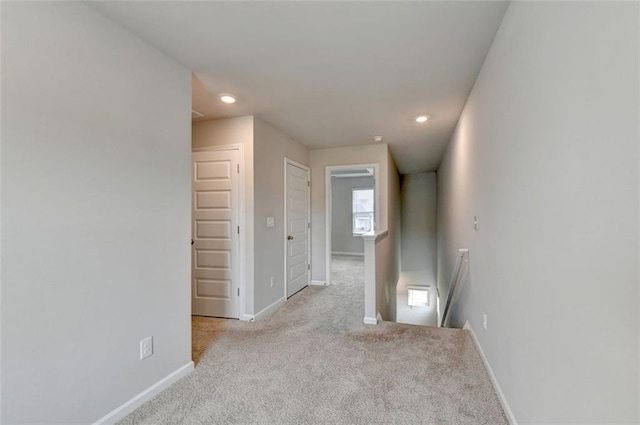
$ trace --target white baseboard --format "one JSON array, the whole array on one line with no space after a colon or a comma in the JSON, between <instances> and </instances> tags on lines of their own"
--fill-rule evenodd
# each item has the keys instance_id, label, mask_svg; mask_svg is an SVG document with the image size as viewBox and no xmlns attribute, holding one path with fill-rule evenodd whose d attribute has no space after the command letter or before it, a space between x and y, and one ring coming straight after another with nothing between
<instances>
[{"instance_id":1,"label":"white baseboard","mask_svg":"<svg viewBox=\"0 0 640 425\"><path fill-rule=\"evenodd\" d=\"M507 418L511 425L518 425L517 421L495 376L472 327L469 321L467 320L464 325L463 329L468 330L470 333L487 371L494 388Z\"/></svg>"},{"instance_id":2,"label":"white baseboard","mask_svg":"<svg viewBox=\"0 0 640 425\"><path fill-rule=\"evenodd\" d=\"M194 368L194 363L192 361L178 369L121 405L93 423L93 425L109 425L114 424L125 417L143 404L151 399L191 372Z\"/></svg>"},{"instance_id":3,"label":"white baseboard","mask_svg":"<svg viewBox=\"0 0 640 425\"><path fill-rule=\"evenodd\" d=\"M310 285L317 286L325 286L328 284L325 281L311 280Z\"/></svg>"},{"instance_id":4,"label":"white baseboard","mask_svg":"<svg viewBox=\"0 0 640 425\"><path fill-rule=\"evenodd\" d=\"M335 255L354 256L359 256L364 257L364 253L346 252L333 252L330 254Z\"/></svg>"},{"instance_id":5,"label":"white baseboard","mask_svg":"<svg viewBox=\"0 0 640 425\"><path fill-rule=\"evenodd\" d=\"M378 323L378 322L377 318L369 317L365 316L363 322L364 324L371 325L377 325Z\"/></svg>"},{"instance_id":6,"label":"white baseboard","mask_svg":"<svg viewBox=\"0 0 640 425\"><path fill-rule=\"evenodd\" d=\"M259 312L255 315L255 321L259 320L272 313L282 305L286 302L286 298L282 297L282 298L273 303Z\"/></svg>"},{"instance_id":7,"label":"white baseboard","mask_svg":"<svg viewBox=\"0 0 640 425\"><path fill-rule=\"evenodd\" d=\"M249 322L253 322L255 320L255 316L254 315L244 314L238 319L241 321Z\"/></svg>"}]
</instances>

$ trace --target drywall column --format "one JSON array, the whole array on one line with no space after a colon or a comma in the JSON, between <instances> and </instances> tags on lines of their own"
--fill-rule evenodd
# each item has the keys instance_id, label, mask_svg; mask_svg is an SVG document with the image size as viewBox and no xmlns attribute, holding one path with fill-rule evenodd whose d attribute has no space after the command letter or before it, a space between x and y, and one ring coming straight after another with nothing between
<instances>
[{"instance_id":1,"label":"drywall column","mask_svg":"<svg viewBox=\"0 0 640 425\"><path fill-rule=\"evenodd\" d=\"M377 325L376 302L376 264L375 245L376 237L375 233L371 233L362 236L364 243L364 324Z\"/></svg>"},{"instance_id":2,"label":"drywall column","mask_svg":"<svg viewBox=\"0 0 640 425\"><path fill-rule=\"evenodd\" d=\"M388 295L384 295L388 288L389 275L392 273L389 263L389 230L385 230L375 233L370 233L363 235L365 255L364 259L365 281L365 311L364 324L377 324L377 317L379 313L385 319L390 319L386 312L390 309L386 306L380 304L388 301ZM384 240L385 246L379 246Z\"/></svg>"}]
</instances>

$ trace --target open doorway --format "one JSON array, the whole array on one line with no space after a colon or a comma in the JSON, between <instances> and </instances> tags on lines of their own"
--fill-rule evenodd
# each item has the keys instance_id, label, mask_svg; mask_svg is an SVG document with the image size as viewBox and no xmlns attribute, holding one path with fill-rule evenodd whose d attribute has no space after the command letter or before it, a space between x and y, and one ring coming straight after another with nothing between
<instances>
[{"instance_id":1,"label":"open doorway","mask_svg":"<svg viewBox=\"0 0 640 425\"><path fill-rule=\"evenodd\" d=\"M377 193L375 179L377 172L377 164L362 164L355 165L327 167L327 180L326 184L327 194L327 279L329 284L338 285L353 285L364 284L364 242L362 235L375 231L377 220Z\"/></svg>"}]
</instances>

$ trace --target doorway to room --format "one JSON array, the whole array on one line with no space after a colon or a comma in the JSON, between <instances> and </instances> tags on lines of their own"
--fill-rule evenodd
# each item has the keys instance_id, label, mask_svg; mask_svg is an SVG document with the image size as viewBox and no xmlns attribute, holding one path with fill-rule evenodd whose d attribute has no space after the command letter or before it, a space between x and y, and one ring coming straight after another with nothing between
<instances>
[{"instance_id":1,"label":"doorway to room","mask_svg":"<svg viewBox=\"0 0 640 425\"><path fill-rule=\"evenodd\" d=\"M375 180L377 168L377 164L356 165L327 167L327 180L326 184L327 192L327 275L328 283L335 285L364 285L364 242L362 235L375 231L377 222L377 194Z\"/></svg>"}]
</instances>

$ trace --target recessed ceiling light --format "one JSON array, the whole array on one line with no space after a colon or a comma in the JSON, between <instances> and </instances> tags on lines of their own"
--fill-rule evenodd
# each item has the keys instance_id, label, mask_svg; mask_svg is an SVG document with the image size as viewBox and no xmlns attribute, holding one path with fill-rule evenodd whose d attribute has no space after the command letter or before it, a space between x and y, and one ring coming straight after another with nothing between
<instances>
[{"instance_id":1,"label":"recessed ceiling light","mask_svg":"<svg viewBox=\"0 0 640 425\"><path fill-rule=\"evenodd\" d=\"M381 142L383 141L383 137L381 136L373 136L374 143L375 142Z\"/></svg>"},{"instance_id":2,"label":"recessed ceiling light","mask_svg":"<svg viewBox=\"0 0 640 425\"><path fill-rule=\"evenodd\" d=\"M415 121L419 123L422 123L426 122L429 118L429 116L427 115L422 115L415 118Z\"/></svg>"},{"instance_id":3,"label":"recessed ceiling light","mask_svg":"<svg viewBox=\"0 0 640 425\"><path fill-rule=\"evenodd\" d=\"M230 104L232 104L236 102L236 98L234 96L227 94L224 94L220 95L220 100L225 103Z\"/></svg>"}]
</instances>

